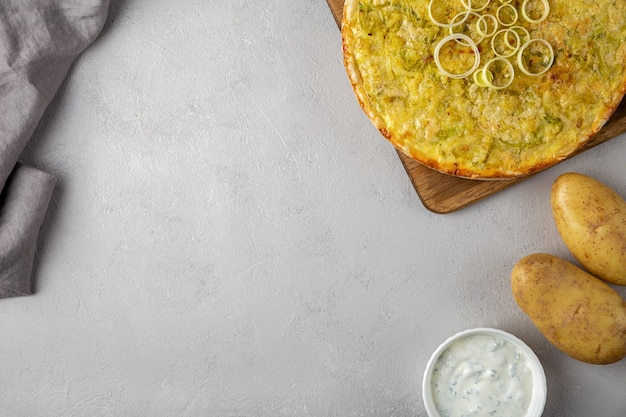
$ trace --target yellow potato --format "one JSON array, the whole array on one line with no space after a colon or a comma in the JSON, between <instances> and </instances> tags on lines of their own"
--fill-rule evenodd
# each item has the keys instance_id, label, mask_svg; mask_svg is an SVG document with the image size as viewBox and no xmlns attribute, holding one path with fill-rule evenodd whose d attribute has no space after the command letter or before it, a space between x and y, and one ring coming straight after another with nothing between
<instances>
[{"instance_id":1,"label":"yellow potato","mask_svg":"<svg viewBox=\"0 0 626 417\"><path fill-rule=\"evenodd\" d=\"M608 282L618 285L626 285L626 202L614 191L597 180L578 173L566 173L556 178L551 191L551 200L552 210L557 228L565 244L574 256L591 274Z\"/></svg>"},{"instance_id":2,"label":"yellow potato","mask_svg":"<svg viewBox=\"0 0 626 417\"><path fill-rule=\"evenodd\" d=\"M545 254L534 254L521 259L513 268L511 276L512 291L517 304L529 317L546 338L556 347L575 359L591 364L607 364L619 361L626 356L626 302L612 287L569 262L556 256Z\"/></svg>"}]
</instances>

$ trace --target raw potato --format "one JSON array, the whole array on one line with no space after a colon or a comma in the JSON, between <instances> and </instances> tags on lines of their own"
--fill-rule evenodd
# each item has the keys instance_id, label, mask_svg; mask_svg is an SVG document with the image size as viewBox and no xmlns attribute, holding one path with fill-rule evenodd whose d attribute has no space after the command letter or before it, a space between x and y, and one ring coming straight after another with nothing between
<instances>
[{"instance_id":1,"label":"raw potato","mask_svg":"<svg viewBox=\"0 0 626 417\"><path fill-rule=\"evenodd\" d=\"M607 284L567 261L555 256L546 254L534 254L521 259L513 268L511 278L512 290L516 302L548 340L555 346L575 359L592 364L607 364L619 361L626 356L626 302L616 291Z\"/></svg>"},{"instance_id":2,"label":"raw potato","mask_svg":"<svg viewBox=\"0 0 626 417\"><path fill-rule=\"evenodd\" d=\"M557 228L565 244L577 260L592 274L608 282L619 285L626 285L626 202L617 193L597 180L578 173L567 173L558 177L553 185L551 193L551 205Z\"/></svg>"}]
</instances>

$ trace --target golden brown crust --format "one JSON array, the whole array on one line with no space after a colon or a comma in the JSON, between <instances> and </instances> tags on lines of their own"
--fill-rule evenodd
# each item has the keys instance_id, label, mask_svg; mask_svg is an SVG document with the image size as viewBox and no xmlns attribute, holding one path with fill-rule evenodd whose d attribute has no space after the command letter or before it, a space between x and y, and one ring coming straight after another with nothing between
<instances>
[{"instance_id":1,"label":"golden brown crust","mask_svg":"<svg viewBox=\"0 0 626 417\"><path fill-rule=\"evenodd\" d=\"M529 110L525 116L528 120L552 117L554 111L561 126L555 134L543 125L531 130L508 119L514 111L503 112L502 124L491 120L489 124L464 114L453 120L444 111L437 112L434 104L430 112L408 117L396 114L398 105L387 95L377 93L384 88L403 87L402 80L395 84L385 79L384 55L368 56L373 52L363 45L370 39L363 36L358 20L367 15L359 8L393 6L400 9L410 2L411 13L424 13L424 2L384 0L345 0L342 24L342 41L346 71L360 106L382 135L398 149L411 158L428 167L450 175L475 179L508 179L538 172L567 158L586 145L603 126L618 107L626 91L626 64L626 46L622 40L615 41L616 33L623 38L626 31L626 22L612 22L613 31L606 36L610 41L605 41L602 34L595 34L594 43L585 38L590 46L568 45L567 31L590 31L589 27L563 28L558 26L563 22L575 22L576 7L566 0L553 2L552 20L541 24L535 29L534 36L545 35L555 50L554 66L543 76L527 81L522 74L509 91L481 93L481 99L499 110L505 97L524 96L526 91L541 96L539 104ZM589 80L590 68L582 68L585 72L584 82L580 82L571 54L585 53L587 47L596 49L596 55L618 62L621 73L614 64L608 72L608 79ZM443 79L432 82L439 90L423 88L442 103L448 103L450 97L470 94L471 82L465 81L460 94L458 82ZM432 56L425 58L423 69L414 70L411 76L434 79ZM429 126L436 133L446 131L453 123L465 125L445 140L439 140L428 130ZM407 101L415 101L416 97L430 102L431 96L415 94L421 90L406 86ZM451 111L474 112L477 107L468 98ZM386 45L384 50L389 51L386 63L389 75L390 59L397 59L399 52ZM609 0L598 0L592 4L598 10L611 6ZM626 6L620 3L612 13L619 15L626 13ZM610 42L621 42L614 50L597 52L601 48L611 47ZM393 79L413 81L408 77L393 73ZM407 113L426 107L413 104L414 108L407 105ZM432 53L433 45L424 45L423 50ZM585 0L576 0L580 7L587 6ZM526 104L518 99L518 107L523 109ZM436 39L441 39L445 33L441 30ZM610 12L601 15L612 19ZM594 109L586 110L591 101ZM580 109L580 116L575 113L574 108ZM599 61L595 66L607 64ZM484 114L489 114L490 110L483 110Z\"/></svg>"}]
</instances>

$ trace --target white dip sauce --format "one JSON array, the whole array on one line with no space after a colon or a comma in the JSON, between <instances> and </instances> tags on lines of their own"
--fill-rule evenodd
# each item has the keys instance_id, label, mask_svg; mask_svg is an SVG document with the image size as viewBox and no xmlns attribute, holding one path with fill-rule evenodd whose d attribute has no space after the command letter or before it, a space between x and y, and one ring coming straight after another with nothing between
<instances>
[{"instance_id":1,"label":"white dip sauce","mask_svg":"<svg viewBox=\"0 0 626 417\"><path fill-rule=\"evenodd\" d=\"M523 417L527 411L531 398L533 386L533 378L525 357L516 347L502 338L491 335L474 335L463 338L449 346L440 356L435 365L431 382L433 396L437 409L443 417L467 417L471 416L500 417Z\"/></svg>"}]
</instances>

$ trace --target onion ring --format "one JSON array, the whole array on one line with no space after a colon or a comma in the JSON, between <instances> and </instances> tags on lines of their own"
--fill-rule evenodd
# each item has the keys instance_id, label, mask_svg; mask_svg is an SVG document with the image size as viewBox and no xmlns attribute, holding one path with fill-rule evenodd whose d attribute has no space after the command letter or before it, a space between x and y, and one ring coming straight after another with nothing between
<instances>
[{"instance_id":1,"label":"onion ring","mask_svg":"<svg viewBox=\"0 0 626 417\"><path fill-rule=\"evenodd\" d=\"M514 76L514 70L513 66L509 60L502 58L493 58L485 64L483 68L483 72L487 72L492 64L496 62L503 62L511 74L510 78L507 83L497 86L491 82L494 80L490 80L485 76L483 79L488 88L498 90L503 89L509 86L513 82Z\"/></svg>"},{"instance_id":2,"label":"onion ring","mask_svg":"<svg viewBox=\"0 0 626 417\"><path fill-rule=\"evenodd\" d=\"M516 8L510 4L508 3L504 3L506 4L503 4L499 7L498 8L496 12L496 17L501 25L504 26L511 26L515 24L518 19L518 12ZM501 12L504 8L512 10L512 11L514 17L511 22L507 22L505 23L500 16Z\"/></svg>"},{"instance_id":3,"label":"onion ring","mask_svg":"<svg viewBox=\"0 0 626 417\"><path fill-rule=\"evenodd\" d=\"M494 15L490 14L485 14L480 16L480 17L476 23L476 29L478 33L484 37L489 37L495 34L498 29L498 20ZM492 20L494 28L492 32L486 32L488 29L488 23L486 22L486 18L490 18ZM483 21L485 24L485 31L482 30L481 25Z\"/></svg>"},{"instance_id":4,"label":"onion ring","mask_svg":"<svg viewBox=\"0 0 626 417\"><path fill-rule=\"evenodd\" d=\"M547 0L541 0L544 10L542 15L537 19L533 19L529 17L526 11L528 4L529 0L524 0L524 1L521 7L521 12L524 19L531 23L537 24L542 22L546 19L548 15L550 10L550 6Z\"/></svg>"},{"instance_id":5,"label":"onion ring","mask_svg":"<svg viewBox=\"0 0 626 417\"><path fill-rule=\"evenodd\" d=\"M492 38L491 41L491 46L494 53L497 57L501 58L505 58L513 56L519 50L520 46L520 39L519 35L516 31L509 28L499 30ZM495 45L495 40L500 34L504 34L505 38L505 43L509 48L511 52L505 53L499 53ZM510 32L515 36L516 42L516 46L512 47L510 43L506 40Z\"/></svg>"},{"instance_id":6,"label":"onion ring","mask_svg":"<svg viewBox=\"0 0 626 417\"><path fill-rule=\"evenodd\" d=\"M552 47L550 43L541 38L537 38L530 40L520 47L517 57L517 63L520 70L525 74L531 76L538 76L544 74L552 65L554 61L554 53ZM536 73L530 72L524 64L523 59L523 54L525 50L530 45L535 42L538 42L544 45L548 49L549 53L549 62L542 71Z\"/></svg>"},{"instance_id":7,"label":"onion ring","mask_svg":"<svg viewBox=\"0 0 626 417\"><path fill-rule=\"evenodd\" d=\"M471 9L471 0L467 0L468 4L466 6L464 1L461 3L468 9L460 13L466 13L463 19L456 23L454 23L454 19L457 17L453 18L453 23L443 23L436 20L432 13L432 6L435 0L430 0L428 7L428 13L429 17L433 24L442 27L447 28L454 27L460 25L465 22L469 16Z\"/></svg>"},{"instance_id":8,"label":"onion ring","mask_svg":"<svg viewBox=\"0 0 626 417\"><path fill-rule=\"evenodd\" d=\"M453 33L441 39L435 48L433 56L436 64L441 73L451 78L464 78L473 73L477 69L480 64L480 53L474 41L467 35L459 33ZM438 56L443 45L453 40L456 41L461 40L467 42L472 49L474 53L475 60L473 66L466 72L458 74L451 73L444 68L443 67Z\"/></svg>"}]
</instances>

